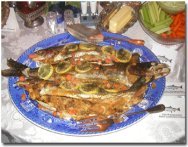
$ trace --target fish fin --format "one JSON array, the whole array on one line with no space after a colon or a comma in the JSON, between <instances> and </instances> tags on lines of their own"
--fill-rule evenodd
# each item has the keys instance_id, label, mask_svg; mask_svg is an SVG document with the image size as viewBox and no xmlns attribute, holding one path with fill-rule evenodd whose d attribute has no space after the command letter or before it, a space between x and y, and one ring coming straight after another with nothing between
<instances>
[{"instance_id":1,"label":"fish fin","mask_svg":"<svg viewBox=\"0 0 188 147\"><path fill-rule=\"evenodd\" d=\"M169 61L171 64L172 60L172 59L170 59Z\"/></svg>"}]
</instances>

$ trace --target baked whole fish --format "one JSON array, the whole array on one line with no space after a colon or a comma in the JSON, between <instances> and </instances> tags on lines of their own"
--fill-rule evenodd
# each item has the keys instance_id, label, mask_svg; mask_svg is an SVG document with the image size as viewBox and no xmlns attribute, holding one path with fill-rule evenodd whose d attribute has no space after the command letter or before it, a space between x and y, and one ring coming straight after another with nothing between
<instances>
[{"instance_id":1,"label":"baked whole fish","mask_svg":"<svg viewBox=\"0 0 188 147\"><path fill-rule=\"evenodd\" d=\"M7 60L7 65L11 68L2 70L2 76L15 76L20 77L16 84L16 85L25 89L29 94L30 98L37 101L40 109L50 112L61 118L67 119L72 118L76 120L82 120L94 116L104 119L115 116L119 116L129 110L132 106L137 104L142 100L150 82L157 79L168 75L170 71L168 65L155 62L146 62L140 63L140 56L135 53L133 54L126 49L114 50L112 46L98 46L80 43L81 44L67 44L67 45L38 51L28 57L37 62L41 63L38 68L30 68L11 59Z\"/></svg>"},{"instance_id":2,"label":"baked whole fish","mask_svg":"<svg viewBox=\"0 0 188 147\"><path fill-rule=\"evenodd\" d=\"M81 60L100 60L105 60L106 56L105 54L102 54L102 51L100 46L98 46L90 44L83 43L77 44L73 44L71 43L64 46L54 47L53 49L53 47L46 49L37 51L32 54L28 55L30 56L28 57L37 62L44 63L53 64L70 59L75 60L75 61L80 59ZM97 59L94 59L95 58Z\"/></svg>"},{"instance_id":3,"label":"baked whole fish","mask_svg":"<svg viewBox=\"0 0 188 147\"><path fill-rule=\"evenodd\" d=\"M69 60L74 63L77 64L76 62L83 61L87 61L98 64L109 65L113 64L115 62L125 63L129 61L131 58L132 54L131 54L126 50L121 49L118 51L117 51L112 47L114 46L100 46L91 44L83 43L77 44L69 43L64 46L52 47L51 47L47 49L39 50L28 56L31 59L35 61L40 63L55 64L60 62L63 61Z\"/></svg>"}]
</instances>

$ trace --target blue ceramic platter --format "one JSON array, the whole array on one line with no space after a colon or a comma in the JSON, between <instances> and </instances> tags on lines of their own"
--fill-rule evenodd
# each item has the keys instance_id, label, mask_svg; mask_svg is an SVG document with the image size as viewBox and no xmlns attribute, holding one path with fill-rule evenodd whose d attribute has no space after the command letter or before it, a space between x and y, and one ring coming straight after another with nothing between
<instances>
[{"instance_id":1,"label":"blue ceramic platter","mask_svg":"<svg viewBox=\"0 0 188 147\"><path fill-rule=\"evenodd\" d=\"M76 121L72 120L66 120L58 118L53 116L49 113L41 110L37 107L37 102L30 99L27 92L22 88L16 86L15 84L19 77L9 77L9 90L11 97L13 103L20 113L27 119L36 125L45 129L55 132L63 134L80 136L84 136L99 135L108 133L116 131L122 129L124 129L130 125L135 123L142 118L148 114L144 113L130 116L123 115L124 121L120 123L114 124L107 129L106 131L102 132L91 132L85 131L85 127L81 126ZM49 47L63 45L70 42L75 43L79 43L80 41L76 39L68 33L63 33L65 34L60 34L41 41L33 46L27 50L21 55L17 61L29 66L33 68L37 66L36 63L28 58L28 55L38 50L44 49ZM129 112L134 112L149 108L155 106L159 101L163 93L165 86L165 78L161 78L155 81L156 85L157 85L155 89L152 89L150 84L143 100L139 104L134 106ZM117 50L123 47L133 52L138 52L141 56L141 62L155 61L160 62L157 58L149 49L144 46L139 46L135 45L125 42L121 42L115 41L110 39L100 43L99 45L113 45ZM102 33L106 36L111 37L128 38L121 35L104 32ZM27 96L25 101L21 100L21 96L24 92Z\"/></svg>"}]
</instances>

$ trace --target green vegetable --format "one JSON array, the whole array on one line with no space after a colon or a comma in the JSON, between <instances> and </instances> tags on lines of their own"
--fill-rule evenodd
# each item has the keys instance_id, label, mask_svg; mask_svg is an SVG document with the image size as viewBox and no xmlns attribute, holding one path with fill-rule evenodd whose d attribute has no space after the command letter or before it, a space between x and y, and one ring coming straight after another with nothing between
<instances>
[{"instance_id":1,"label":"green vegetable","mask_svg":"<svg viewBox=\"0 0 188 147\"><path fill-rule=\"evenodd\" d=\"M170 27L165 27L167 28L160 29L160 30L155 32L156 34L160 34L165 32L170 31Z\"/></svg>"},{"instance_id":2,"label":"green vegetable","mask_svg":"<svg viewBox=\"0 0 188 147\"><path fill-rule=\"evenodd\" d=\"M148 11L150 21L153 26L156 22L155 15L153 11L153 9L150 3L149 2L146 6L146 8L147 8L149 12Z\"/></svg>"},{"instance_id":3,"label":"green vegetable","mask_svg":"<svg viewBox=\"0 0 188 147\"><path fill-rule=\"evenodd\" d=\"M166 25L159 25L157 26L156 26L150 29L151 31L156 33L157 32L165 28L170 27Z\"/></svg>"},{"instance_id":4,"label":"green vegetable","mask_svg":"<svg viewBox=\"0 0 188 147\"><path fill-rule=\"evenodd\" d=\"M160 34L165 32L169 32L170 30L170 25L173 21L173 19L161 9L157 2L146 2L142 7L139 12L140 13L140 17L143 24L143 25L151 31L157 34Z\"/></svg>"},{"instance_id":5,"label":"green vegetable","mask_svg":"<svg viewBox=\"0 0 188 147\"><path fill-rule=\"evenodd\" d=\"M166 13L165 12L161 10L159 17L160 22L161 21L165 19Z\"/></svg>"},{"instance_id":6,"label":"green vegetable","mask_svg":"<svg viewBox=\"0 0 188 147\"><path fill-rule=\"evenodd\" d=\"M144 20L143 11L144 10L140 9L139 12L141 16L141 19Z\"/></svg>"},{"instance_id":7,"label":"green vegetable","mask_svg":"<svg viewBox=\"0 0 188 147\"><path fill-rule=\"evenodd\" d=\"M159 21L159 7L156 2L151 2L151 6L153 7L153 11L155 16L156 21Z\"/></svg>"},{"instance_id":8,"label":"green vegetable","mask_svg":"<svg viewBox=\"0 0 188 147\"><path fill-rule=\"evenodd\" d=\"M149 29L153 27L151 24L145 21L141 18L142 21L145 27L149 28Z\"/></svg>"},{"instance_id":9,"label":"green vegetable","mask_svg":"<svg viewBox=\"0 0 188 147\"><path fill-rule=\"evenodd\" d=\"M154 24L154 26L165 25L165 26L169 26L173 21L171 17L170 17L166 19L158 22Z\"/></svg>"},{"instance_id":10,"label":"green vegetable","mask_svg":"<svg viewBox=\"0 0 188 147\"><path fill-rule=\"evenodd\" d=\"M144 6L142 10L143 14L143 17L145 21L149 23L150 21L147 8Z\"/></svg>"}]
</instances>

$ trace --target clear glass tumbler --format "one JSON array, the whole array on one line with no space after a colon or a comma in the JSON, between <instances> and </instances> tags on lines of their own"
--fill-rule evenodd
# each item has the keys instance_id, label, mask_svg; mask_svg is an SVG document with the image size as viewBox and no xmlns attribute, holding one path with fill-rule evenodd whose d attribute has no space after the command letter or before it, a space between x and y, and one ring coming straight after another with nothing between
<instances>
[{"instance_id":1,"label":"clear glass tumbler","mask_svg":"<svg viewBox=\"0 0 188 147\"><path fill-rule=\"evenodd\" d=\"M57 32L57 14L54 12L48 12L46 16L46 20L47 26L49 30L52 34L56 34Z\"/></svg>"}]
</instances>

